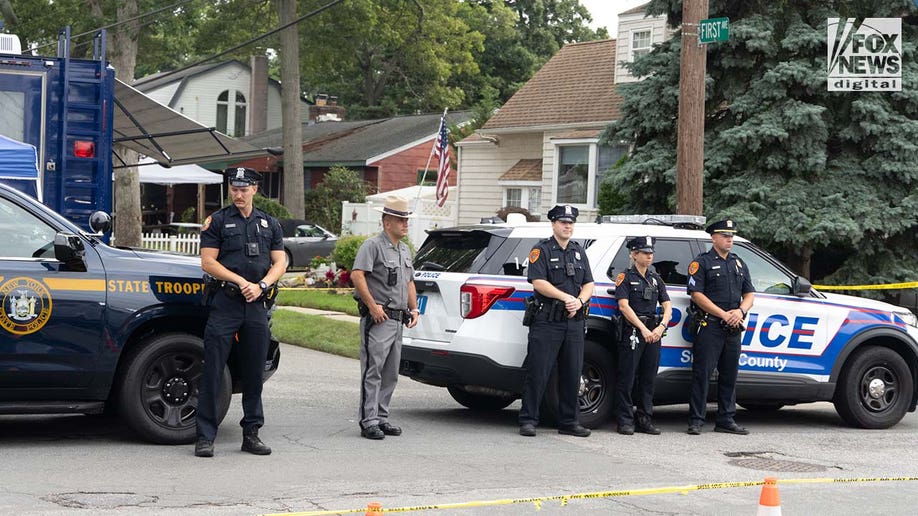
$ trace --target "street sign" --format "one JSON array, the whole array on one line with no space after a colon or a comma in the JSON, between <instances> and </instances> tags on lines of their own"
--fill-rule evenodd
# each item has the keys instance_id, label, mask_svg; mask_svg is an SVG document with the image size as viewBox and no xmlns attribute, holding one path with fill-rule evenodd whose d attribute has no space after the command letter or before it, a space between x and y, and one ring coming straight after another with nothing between
<instances>
[{"instance_id":1,"label":"street sign","mask_svg":"<svg viewBox=\"0 0 918 516\"><path fill-rule=\"evenodd\" d=\"M729 34L729 19L725 17L720 18L704 19L699 22L698 30L699 44L706 44L714 42L718 42L727 41Z\"/></svg>"}]
</instances>

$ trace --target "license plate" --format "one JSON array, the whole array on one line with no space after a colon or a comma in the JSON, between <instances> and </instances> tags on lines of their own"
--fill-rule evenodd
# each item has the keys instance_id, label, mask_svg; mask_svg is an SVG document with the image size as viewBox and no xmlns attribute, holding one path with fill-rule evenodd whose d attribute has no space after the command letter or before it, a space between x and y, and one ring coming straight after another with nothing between
<instances>
[{"instance_id":1,"label":"license plate","mask_svg":"<svg viewBox=\"0 0 918 516\"><path fill-rule=\"evenodd\" d=\"M418 309L420 313L420 314L424 314L426 309L427 300L427 296L425 295L417 295Z\"/></svg>"}]
</instances>

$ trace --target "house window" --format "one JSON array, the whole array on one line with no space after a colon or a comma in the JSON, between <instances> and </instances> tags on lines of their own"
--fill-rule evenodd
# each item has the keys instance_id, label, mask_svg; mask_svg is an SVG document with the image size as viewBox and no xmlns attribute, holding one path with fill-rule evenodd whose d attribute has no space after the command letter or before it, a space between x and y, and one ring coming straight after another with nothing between
<instances>
[{"instance_id":1,"label":"house window","mask_svg":"<svg viewBox=\"0 0 918 516\"><path fill-rule=\"evenodd\" d=\"M522 207L522 196L523 188L507 188L506 190L504 206Z\"/></svg>"},{"instance_id":2,"label":"house window","mask_svg":"<svg viewBox=\"0 0 918 516\"><path fill-rule=\"evenodd\" d=\"M590 156L590 145L572 145L558 147L559 152L557 184L557 203L562 204L578 204L583 205L587 203L587 193L589 182Z\"/></svg>"},{"instance_id":3,"label":"house window","mask_svg":"<svg viewBox=\"0 0 918 516\"><path fill-rule=\"evenodd\" d=\"M631 61L635 61L639 57L649 53L651 49L651 29L645 29L643 30L633 31L631 34Z\"/></svg>"},{"instance_id":4,"label":"house window","mask_svg":"<svg viewBox=\"0 0 918 516\"><path fill-rule=\"evenodd\" d=\"M425 174L425 169L417 169L417 184L423 186L435 186L437 182L438 176L438 171L435 169L427 169Z\"/></svg>"},{"instance_id":5,"label":"house window","mask_svg":"<svg viewBox=\"0 0 918 516\"><path fill-rule=\"evenodd\" d=\"M238 91L225 90L218 95L216 115L216 126L217 130L230 136L240 137L245 135L246 119L246 100L243 94ZM234 99L232 109L230 109L230 103L229 99L232 92ZM229 127L233 128L232 132L227 131Z\"/></svg>"},{"instance_id":6,"label":"house window","mask_svg":"<svg viewBox=\"0 0 918 516\"><path fill-rule=\"evenodd\" d=\"M609 171L621 158L627 154L629 146L622 144L610 146L598 146L598 161L596 175L596 186L594 189L593 199L594 205L598 207L598 202L599 186Z\"/></svg>"},{"instance_id":7,"label":"house window","mask_svg":"<svg viewBox=\"0 0 918 516\"><path fill-rule=\"evenodd\" d=\"M527 208L531 214L535 214L540 213L541 207L541 187L529 187L528 190L528 199Z\"/></svg>"}]
</instances>

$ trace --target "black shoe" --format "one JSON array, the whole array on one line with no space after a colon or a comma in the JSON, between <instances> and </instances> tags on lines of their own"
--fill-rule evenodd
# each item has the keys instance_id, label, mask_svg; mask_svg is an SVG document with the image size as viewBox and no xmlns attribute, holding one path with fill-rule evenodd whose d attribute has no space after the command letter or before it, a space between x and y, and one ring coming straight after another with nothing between
<instances>
[{"instance_id":1,"label":"black shoe","mask_svg":"<svg viewBox=\"0 0 918 516\"><path fill-rule=\"evenodd\" d=\"M379 440L384 439L386 434L380 429L379 425L372 425L362 429L361 432L361 436L368 439L375 440Z\"/></svg>"},{"instance_id":2,"label":"black shoe","mask_svg":"<svg viewBox=\"0 0 918 516\"><path fill-rule=\"evenodd\" d=\"M571 426L561 427L558 429L558 433L564 435L570 435L580 437L586 437L592 434L590 430L578 424L576 424Z\"/></svg>"},{"instance_id":3,"label":"black shoe","mask_svg":"<svg viewBox=\"0 0 918 516\"><path fill-rule=\"evenodd\" d=\"M699 425L689 425L687 432L687 434L692 435L700 435L701 433L701 426Z\"/></svg>"},{"instance_id":4,"label":"black shoe","mask_svg":"<svg viewBox=\"0 0 918 516\"><path fill-rule=\"evenodd\" d=\"M194 455L197 457L214 457L214 448L213 441L207 440L202 438L198 438L195 445Z\"/></svg>"},{"instance_id":5,"label":"black shoe","mask_svg":"<svg viewBox=\"0 0 918 516\"><path fill-rule=\"evenodd\" d=\"M387 436L398 436L402 434L402 431L400 427L394 426L387 422L378 425L379 429Z\"/></svg>"},{"instance_id":6,"label":"black shoe","mask_svg":"<svg viewBox=\"0 0 918 516\"><path fill-rule=\"evenodd\" d=\"M630 424L619 424L617 430L618 433L622 435L633 435L635 431L635 426Z\"/></svg>"},{"instance_id":7,"label":"black shoe","mask_svg":"<svg viewBox=\"0 0 918 516\"><path fill-rule=\"evenodd\" d=\"M661 430L653 425L653 423L648 421L649 422L638 423L635 427L635 431L651 435L661 435Z\"/></svg>"},{"instance_id":8,"label":"black shoe","mask_svg":"<svg viewBox=\"0 0 918 516\"><path fill-rule=\"evenodd\" d=\"M258 437L257 433L244 435L241 450L256 455L270 455L272 451L271 448L264 444Z\"/></svg>"},{"instance_id":9,"label":"black shoe","mask_svg":"<svg viewBox=\"0 0 918 516\"><path fill-rule=\"evenodd\" d=\"M748 435L749 431L745 428L738 425L734 422L730 424L725 426L715 426L714 431L717 432L728 433L738 435Z\"/></svg>"},{"instance_id":10,"label":"black shoe","mask_svg":"<svg viewBox=\"0 0 918 516\"><path fill-rule=\"evenodd\" d=\"M521 424L519 428L519 434L523 436L536 436L536 430L534 425L526 423L528 424Z\"/></svg>"}]
</instances>

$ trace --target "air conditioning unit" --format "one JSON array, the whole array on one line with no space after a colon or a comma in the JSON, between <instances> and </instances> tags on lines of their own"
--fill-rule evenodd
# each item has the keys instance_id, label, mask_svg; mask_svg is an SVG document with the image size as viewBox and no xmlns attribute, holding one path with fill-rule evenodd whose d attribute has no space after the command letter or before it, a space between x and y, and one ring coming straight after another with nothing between
<instances>
[{"instance_id":1,"label":"air conditioning unit","mask_svg":"<svg viewBox=\"0 0 918 516\"><path fill-rule=\"evenodd\" d=\"M9 34L0 34L0 54L10 54L21 55L21 43L17 35Z\"/></svg>"}]
</instances>

